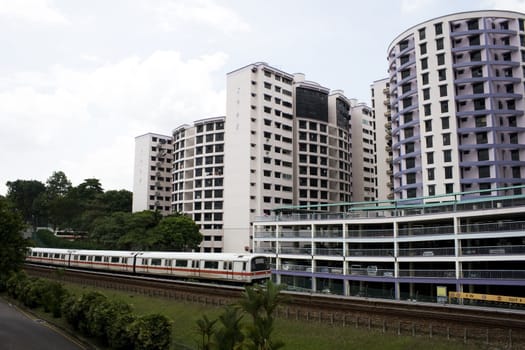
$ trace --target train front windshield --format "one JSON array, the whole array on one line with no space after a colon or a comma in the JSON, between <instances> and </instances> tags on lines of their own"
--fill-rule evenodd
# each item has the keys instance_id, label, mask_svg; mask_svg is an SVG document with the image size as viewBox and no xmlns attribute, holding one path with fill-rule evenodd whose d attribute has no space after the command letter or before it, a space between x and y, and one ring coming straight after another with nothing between
<instances>
[{"instance_id":1,"label":"train front windshield","mask_svg":"<svg viewBox=\"0 0 525 350\"><path fill-rule=\"evenodd\" d=\"M252 271L259 271L268 270L270 269L269 265L269 261L268 258L264 257L256 257L252 259Z\"/></svg>"}]
</instances>

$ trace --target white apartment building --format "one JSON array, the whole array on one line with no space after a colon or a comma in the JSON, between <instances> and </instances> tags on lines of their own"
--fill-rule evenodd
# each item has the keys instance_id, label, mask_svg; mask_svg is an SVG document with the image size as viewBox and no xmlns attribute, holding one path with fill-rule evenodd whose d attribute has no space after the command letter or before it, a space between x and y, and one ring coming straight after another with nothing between
<instances>
[{"instance_id":1,"label":"white apartment building","mask_svg":"<svg viewBox=\"0 0 525 350\"><path fill-rule=\"evenodd\" d=\"M524 95L525 69L525 15L517 12L493 10L457 13L436 18L417 25L400 34L388 47L390 93L390 104L392 108L393 164L395 199L401 199L448 194L461 191L465 196L476 195L490 195L490 189L519 185L525 183L522 177L525 169L525 120L523 116L525 107ZM518 187L511 191L522 191Z\"/></svg>"},{"instance_id":2,"label":"white apartment building","mask_svg":"<svg viewBox=\"0 0 525 350\"><path fill-rule=\"evenodd\" d=\"M251 248L251 228L255 217L269 215L273 209L292 205L326 204L351 200L351 141L349 113L350 102L339 90L330 94L330 90L314 82L305 80L304 74L290 74L263 63L255 63L231 72L227 76L227 111L225 131L224 224L224 251L245 251Z\"/></svg>"},{"instance_id":3,"label":"white apartment building","mask_svg":"<svg viewBox=\"0 0 525 350\"><path fill-rule=\"evenodd\" d=\"M394 187L393 189L392 152L392 124L391 119L389 78L385 78L374 82L371 86L371 99L372 107L376 122L376 126L375 130L376 136L376 151L377 185L377 200L382 201L393 199Z\"/></svg>"},{"instance_id":4,"label":"white apartment building","mask_svg":"<svg viewBox=\"0 0 525 350\"><path fill-rule=\"evenodd\" d=\"M377 201L377 158L383 155L381 149L377 150L376 135L376 120L372 109L364 103L359 103L352 99L350 108L351 124L351 132L353 140L360 140L352 145L352 177L359 186L353 186L352 190L352 201L356 202L373 201Z\"/></svg>"},{"instance_id":5,"label":"white apartment building","mask_svg":"<svg viewBox=\"0 0 525 350\"><path fill-rule=\"evenodd\" d=\"M149 133L135 137L135 150L134 173L133 191L132 212L147 210L158 211L164 215L171 213L171 181L172 159L172 140L171 136L152 133Z\"/></svg>"},{"instance_id":6,"label":"white apartment building","mask_svg":"<svg viewBox=\"0 0 525 350\"><path fill-rule=\"evenodd\" d=\"M194 221L200 227L200 231L203 235L203 241L201 245L201 252L222 252L223 246L224 166L224 142L225 116L197 120L191 125L183 125L173 130L173 145L174 149L173 158L172 209L177 212L181 212L191 216Z\"/></svg>"}]
</instances>

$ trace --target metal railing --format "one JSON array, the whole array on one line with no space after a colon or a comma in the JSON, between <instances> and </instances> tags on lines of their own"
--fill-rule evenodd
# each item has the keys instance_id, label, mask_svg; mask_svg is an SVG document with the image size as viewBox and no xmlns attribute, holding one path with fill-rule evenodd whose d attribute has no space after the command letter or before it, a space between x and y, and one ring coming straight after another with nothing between
<instances>
[{"instance_id":1,"label":"metal railing","mask_svg":"<svg viewBox=\"0 0 525 350\"><path fill-rule=\"evenodd\" d=\"M424 257L443 256L455 256L455 248L451 247L434 247L430 248L419 248L399 249L399 255L404 257L409 256L420 256Z\"/></svg>"},{"instance_id":2,"label":"metal railing","mask_svg":"<svg viewBox=\"0 0 525 350\"><path fill-rule=\"evenodd\" d=\"M525 270L463 270L462 274L463 278L498 279L525 279Z\"/></svg>"},{"instance_id":3,"label":"metal railing","mask_svg":"<svg viewBox=\"0 0 525 350\"><path fill-rule=\"evenodd\" d=\"M382 237L380 238L387 237L393 237L393 229L376 229L372 230L349 230L346 235L350 238L369 237Z\"/></svg>"},{"instance_id":4,"label":"metal railing","mask_svg":"<svg viewBox=\"0 0 525 350\"><path fill-rule=\"evenodd\" d=\"M454 226L450 225L451 226L429 226L431 227L424 226L420 227L400 228L398 230L398 236L406 236L429 235L435 235L454 234Z\"/></svg>"},{"instance_id":5,"label":"metal railing","mask_svg":"<svg viewBox=\"0 0 525 350\"><path fill-rule=\"evenodd\" d=\"M502 245L498 246L487 246L465 247L461 248L461 254L465 256L466 255L514 255L525 254L525 245Z\"/></svg>"},{"instance_id":6,"label":"metal railing","mask_svg":"<svg viewBox=\"0 0 525 350\"><path fill-rule=\"evenodd\" d=\"M471 233L494 232L504 232L521 231L525 231L525 221L500 221L492 223L481 223L461 225L459 227L459 233Z\"/></svg>"}]
</instances>

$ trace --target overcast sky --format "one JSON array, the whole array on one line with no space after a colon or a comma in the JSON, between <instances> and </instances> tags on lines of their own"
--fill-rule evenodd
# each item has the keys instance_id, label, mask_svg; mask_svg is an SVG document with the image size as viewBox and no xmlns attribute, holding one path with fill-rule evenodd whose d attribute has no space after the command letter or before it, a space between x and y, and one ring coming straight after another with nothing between
<instances>
[{"instance_id":1,"label":"overcast sky","mask_svg":"<svg viewBox=\"0 0 525 350\"><path fill-rule=\"evenodd\" d=\"M225 73L254 62L263 61L290 73L303 72L307 78L331 89L342 89L347 97L370 103L369 89L370 83L387 76L386 51L391 41L400 33L412 26L435 17L461 11L485 9L501 9L525 12L525 0L371 0L365 1L351 0L181 0L0 0L0 194L6 194L6 182L19 179L45 181L55 171L63 171L75 186L87 178L98 178L105 190L133 189L134 137L150 131L168 135L179 125L203 118L225 114Z\"/></svg>"}]
</instances>

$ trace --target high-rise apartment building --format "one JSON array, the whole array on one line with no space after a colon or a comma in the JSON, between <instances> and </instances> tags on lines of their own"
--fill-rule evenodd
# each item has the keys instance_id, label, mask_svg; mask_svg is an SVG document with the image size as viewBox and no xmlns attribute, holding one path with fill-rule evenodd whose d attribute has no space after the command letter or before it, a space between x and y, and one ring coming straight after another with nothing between
<instances>
[{"instance_id":1,"label":"high-rise apartment building","mask_svg":"<svg viewBox=\"0 0 525 350\"><path fill-rule=\"evenodd\" d=\"M395 199L440 195L462 192L485 190L525 183L522 177L525 169L525 121L523 116L525 105L524 97L525 57L525 14L507 11L474 11L454 14L433 19L410 28L393 40L388 49L390 94L390 104L392 108L392 136L393 168Z\"/></svg>"},{"instance_id":2,"label":"high-rise apartment building","mask_svg":"<svg viewBox=\"0 0 525 350\"><path fill-rule=\"evenodd\" d=\"M173 149L171 136L162 135L153 133L149 133L135 137L135 151L134 172L133 195L132 208L133 212L147 210L158 211L164 215L171 213L171 187L172 155Z\"/></svg>"},{"instance_id":3,"label":"high-rise apartment building","mask_svg":"<svg viewBox=\"0 0 525 350\"><path fill-rule=\"evenodd\" d=\"M190 215L195 222L200 227L200 231L203 235L203 241L200 249L205 252L222 252L223 244L224 168L225 116L194 121L193 125L183 125L173 130L173 144L174 150L173 157L172 210Z\"/></svg>"},{"instance_id":4,"label":"high-rise apartment building","mask_svg":"<svg viewBox=\"0 0 525 350\"><path fill-rule=\"evenodd\" d=\"M375 130L376 138L376 151L377 187L377 200L383 201L394 199L392 156L392 121L391 116L389 78L385 78L374 82L371 86L371 102L376 124Z\"/></svg>"},{"instance_id":5,"label":"high-rise apartment building","mask_svg":"<svg viewBox=\"0 0 525 350\"><path fill-rule=\"evenodd\" d=\"M225 131L224 226L224 251L235 251L248 250L251 245L250 240L251 225L257 216L270 215L275 208L290 205L318 205L329 204L351 200L351 140L349 111L350 102L339 90L331 93L329 89L305 79L303 74L290 74L263 63L255 63L231 72L227 76L227 111ZM319 206L319 210L331 210L335 208Z\"/></svg>"},{"instance_id":6,"label":"high-rise apartment building","mask_svg":"<svg viewBox=\"0 0 525 350\"><path fill-rule=\"evenodd\" d=\"M352 179L357 179L353 182L360 185L352 187L352 198L353 202L372 201L377 201L377 159L378 155L376 141L376 120L372 108L363 103L359 103L355 100L351 100L350 117L351 115L351 132L353 140L358 140L358 144L353 145L352 150Z\"/></svg>"}]
</instances>

